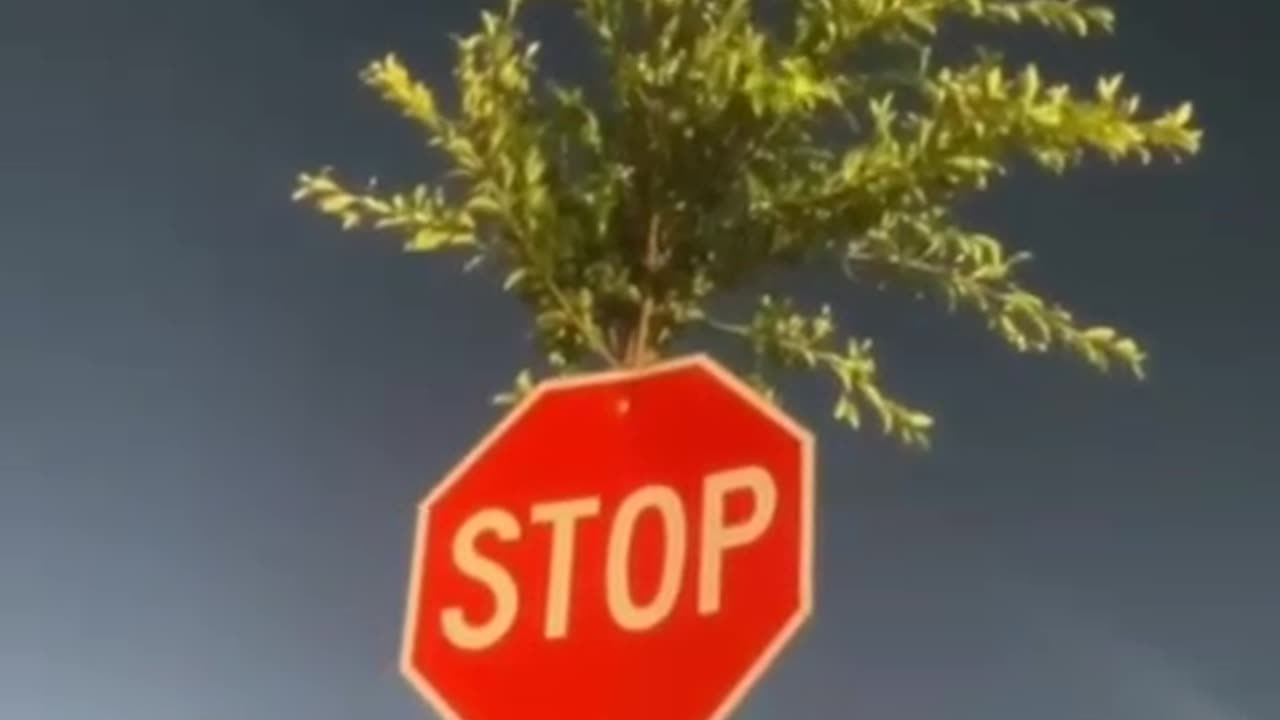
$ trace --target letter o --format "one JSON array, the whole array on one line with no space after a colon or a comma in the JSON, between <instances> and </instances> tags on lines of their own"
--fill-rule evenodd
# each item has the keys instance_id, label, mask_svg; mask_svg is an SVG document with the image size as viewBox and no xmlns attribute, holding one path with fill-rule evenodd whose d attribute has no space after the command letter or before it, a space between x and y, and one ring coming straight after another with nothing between
<instances>
[{"instance_id":1,"label":"letter o","mask_svg":"<svg viewBox=\"0 0 1280 720\"><path fill-rule=\"evenodd\" d=\"M641 632L652 628L669 616L679 595L687 551L687 524L680 498L670 487L650 484L629 495L619 507L612 524L608 543L606 573L606 594L608 607L615 621L621 628L634 632ZM665 543L663 564L658 590L652 600L645 606L636 603L630 587L630 560L636 522L643 513L650 510L658 511L663 522Z\"/></svg>"}]
</instances>

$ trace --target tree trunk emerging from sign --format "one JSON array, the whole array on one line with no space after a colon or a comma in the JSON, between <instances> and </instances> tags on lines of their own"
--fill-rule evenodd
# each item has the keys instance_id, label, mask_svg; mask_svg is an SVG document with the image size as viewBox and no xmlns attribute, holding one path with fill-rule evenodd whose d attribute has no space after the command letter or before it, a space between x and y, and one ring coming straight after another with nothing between
<instances>
[{"instance_id":1,"label":"tree trunk emerging from sign","mask_svg":"<svg viewBox=\"0 0 1280 720\"><path fill-rule=\"evenodd\" d=\"M1145 115L1118 76L1102 78L1086 92L1047 80L1034 64L1011 68L995 52L979 46L967 62L940 64L930 55L943 25L1024 26L1083 37L1112 31L1115 17L1107 7L1073 0L791 0L785 25L766 28L751 0L541 0L571 3L594 38L610 82L603 100L538 77L537 46L520 31L521 0L510 0L503 14L484 12L480 31L457 40L458 103L450 112L392 54L367 66L361 79L423 129L453 167L440 183L384 193L372 185L354 190L329 170L301 175L295 197L339 219L345 228L370 227L397 232L410 252L456 250L506 268L506 285L533 310L537 339L554 372L567 374L593 365L640 366L665 353L676 339L703 328L741 338L759 359L748 378L767 395L776 370L804 369L829 373L835 385L835 415L857 427L871 413L887 432L910 444L925 445L933 419L883 390L869 340L841 336L829 306L805 311L793 299L767 294L745 319L714 318L708 303L720 294L757 283L784 264L841 268L851 280L936 294L951 308L968 307L1019 352L1072 351L1103 371L1117 365L1141 377L1145 355L1134 340L1110 328L1089 326L1021 284L1015 271L1027 256L954 219L956 200L986 190L1020 158L1058 174L1095 155L1116 162L1195 154L1201 142L1189 105ZM525 370L507 400L530 388L533 376Z\"/></svg>"}]
</instances>

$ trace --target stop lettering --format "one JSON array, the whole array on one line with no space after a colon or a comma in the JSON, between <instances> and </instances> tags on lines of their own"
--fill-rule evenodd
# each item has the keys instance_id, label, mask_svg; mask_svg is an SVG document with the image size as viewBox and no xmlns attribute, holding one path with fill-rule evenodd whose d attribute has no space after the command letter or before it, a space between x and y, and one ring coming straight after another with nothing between
<instances>
[{"instance_id":1,"label":"stop lettering","mask_svg":"<svg viewBox=\"0 0 1280 720\"><path fill-rule=\"evenodd\" d=\"M442 716L464 720L548 719L567 720L703 720L726 717L811 611L813 509L812 436L706 357L697 356L634 372L602 374L543 384L480 444L421 504L402 656L402 671Z\"/></svg>"}]
</instances>

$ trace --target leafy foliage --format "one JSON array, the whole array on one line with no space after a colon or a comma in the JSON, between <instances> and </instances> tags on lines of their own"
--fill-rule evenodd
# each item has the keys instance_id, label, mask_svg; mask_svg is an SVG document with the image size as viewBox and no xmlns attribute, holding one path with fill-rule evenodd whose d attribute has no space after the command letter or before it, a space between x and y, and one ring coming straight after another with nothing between
<instances>
[{"instance_id":1,"label":"leafy foliage","mask_svg":"<svg viewBox=\"0 0 1280 720\"><path fill-rule=\"evenodd\" d=\"M510 0L504 13L484 12L477 33L456 39L458 103L451 112L392 55L370 63L362 81L421 128L452 168L441 182L396 192L351 188L328 170L300 175L295 197L338 219L345 228L388 229L404 239L407 252L459 251L506 268L505 287L532 308L537 342L556 372L574 372L593 362L634 367L660 357L678 338L705 328L746 341L764 371L755 378L767 394L772 371L791 368L826 372L836 383L835 415L857 427L870 412L887 432L913 445L927 442L931 417L892 398L882 387L870 341L841 336L829 307L806 313L791 298L763 297L754 315L736 323L712 316L708 304L723 293L764 283L783 264L842 268L849 279L935 293L951 308L964 307L982 317L999 336L1021 352L1070 351L1102 370L1119 365L1141 377L1145 356L1134 340L1110 328L1087 326L1019 282L1016 270L1028 256L958 222L952 211L960 197L987 190L1021 160L1059 174L1095 156L1114 162L1192 155L1201 144L1189 104L1145 115L1119 76L1103 78L1087 92L1047 80L1035 65L1012 67L989 49L978 47L969 62L938 66L931 53L944 26L961 23L1030 27L1082 37L1112 32L1116 18L1106 6L1075 0L790 0L790 31L773 32L757 19L752 0L542 0L572 4L595 40L610 81L607 98L590 102L583 90L538 80L538 45L520 30L521 0ZM526 392L534 380L526 370L507 400Z\"/></svg>"}]
</instances>

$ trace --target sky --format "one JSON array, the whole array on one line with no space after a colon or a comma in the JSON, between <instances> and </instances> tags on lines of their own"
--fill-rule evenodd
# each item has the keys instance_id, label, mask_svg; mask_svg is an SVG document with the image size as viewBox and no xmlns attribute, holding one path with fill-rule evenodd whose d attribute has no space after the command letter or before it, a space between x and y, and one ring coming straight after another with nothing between
<instances>
[{"instance_id":1,"label":"sky","mask_svg":"<svg viewBox=\"0 0 1280 720\"><path fill-rule=\"evenodd\" d=\"M391 239L346 234L288 200L296 172L332 164L356 176L430 180L439 168L412 129L358 85L355 74L366 61L395 49L430 83L447 79L451 34L473 29L478 6L450 0L130 0L3 0L0 10L0 718L19 720L403 720L431 717L395 668L415 504L500 416L487 402L531 357L522 310L481 277L461 275L456 259L402 256ZM986 227L1035 254L1034 281L1086 317L1119 325L1143 339L1153 356L1149 383L1098 376L1070 360L1015 357L974 323L923 307L831 289L858 331L878 338L888 382L940 418L934 450L925 456L833 423L821 388L798 381L790 409L819 435L817 613L740 710L743 720L852 718L875 720L1263 720L1280 716L1280 497L1274 412L1280 401L1275 182L1280 140L1274 129L1280 97L1263 69L1280 58L1273 34L1280 10L1256 0L1120 2L1120 35L1095 44L1043 47L1047 71L1074 78L1122 69L1151 105L1194 99L1208 133L1203 155L1182 167L1094 169L1057 181L1023 174L977 209ZM560 25L540 21L553 67L575 61Z\"/></svg>"}]
</instances>

